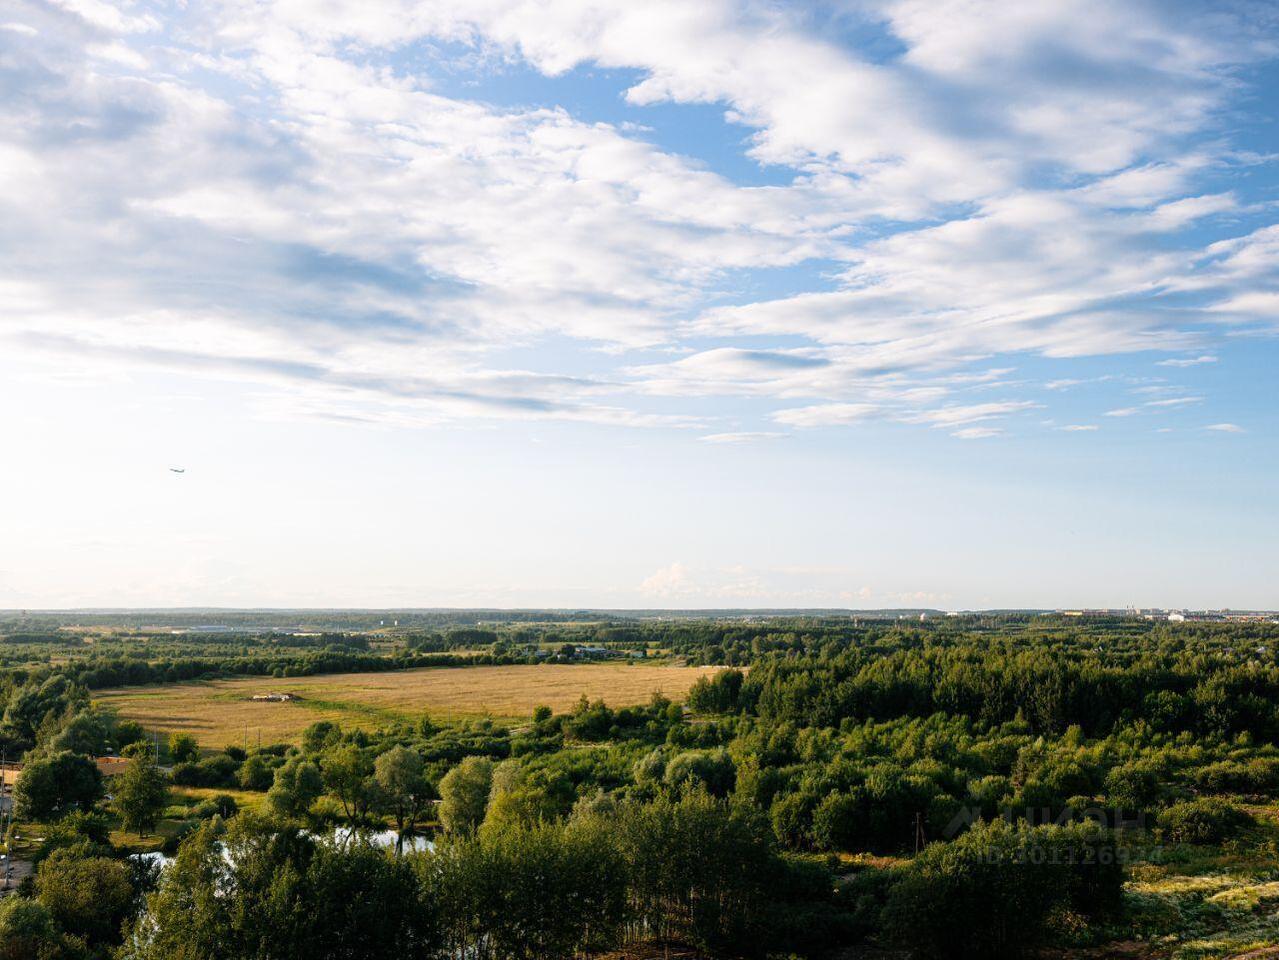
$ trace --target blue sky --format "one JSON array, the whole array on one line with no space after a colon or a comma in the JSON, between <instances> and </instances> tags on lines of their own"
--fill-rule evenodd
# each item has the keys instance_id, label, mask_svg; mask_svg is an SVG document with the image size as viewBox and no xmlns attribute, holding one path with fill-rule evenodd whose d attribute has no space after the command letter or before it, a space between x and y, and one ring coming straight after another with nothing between
<instances>
[{"instance_id":1,"label":"blue sky","mask_svg":"<svg viewBox=\"0 0 1279 960\"><path fill-rule=\"evenodd\" d=\"M16 0L0 18L0 442L12 461L0 477L0 607L172 605L827 606L1279 606L1276 362L1279 357L1279 15L1271 3L929 0L622 2L535 0L156 3Z\"/></svg>"}]
</instances>

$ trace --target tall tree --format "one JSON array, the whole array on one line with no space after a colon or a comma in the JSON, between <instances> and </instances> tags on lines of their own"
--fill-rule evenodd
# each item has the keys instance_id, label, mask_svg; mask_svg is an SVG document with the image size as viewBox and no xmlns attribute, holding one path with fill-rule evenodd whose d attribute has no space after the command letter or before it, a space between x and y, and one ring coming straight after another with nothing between
<instances>
[{"instance_id":1,"label":"tall tree","mask_svg":"<svg viewBox=\"0 0 1279 960\"><path fill-rule=\"evenodd\" d=\"M398 745L379 756L374 764L374 777L382 802L395 819L397 833L401 843L405 829L413 824L431 798L431 787L425 776L421 756L415 751Z\"/></svg>"},{"instance_id":2,"label":"tall tree","mask_svg":"<svg viewBox=\"0 0 1279 960\"><path fill-rule=\"evenodd\" d=\"M312 762L299 757L293 757L275 772L274 782L268 794L268 801L272 809L280 815L294 819L302 819L307 815L312 805L323 792L324 786L319 768Z\"/></svg>"},{"instance_id":3,"label":"tall tree","mask_svg":"<svg viewBox=\"0 0 1279 960\"><path fill-rule=\"evenodd\" d=\"M323 780L328 792L339 800L348 821L354 822L366 813L375 796L374 764L364 751L352 744L333 748L321 758L321 765Z\"/></svg>"},{"instance_id":4,"label":"tall tree","mask_svg":"<svg viewBox=\"0 0 1279 960\"><path fill-rule=\"evenodd\" d=\"M155 828L167 802L167 778L158 767L154 753L150 748L135 751L132 760L123 773L117 776L112 785L114 806L125 830L136 830L140 838Z\"/></svg>"},{"instance_id":5,"label":"tall tree","mask_svg":"<svg viewBox=\"0 0 1279 960\"><path fill-rule=\"evenodd\" d=\"M474 831L484 819L493 780L493 763L486 758L473 756L466 758L440 781L441 803L439 813L441 823L445 830L452 833L466 833Z\"/></svg>"}]
</instances>

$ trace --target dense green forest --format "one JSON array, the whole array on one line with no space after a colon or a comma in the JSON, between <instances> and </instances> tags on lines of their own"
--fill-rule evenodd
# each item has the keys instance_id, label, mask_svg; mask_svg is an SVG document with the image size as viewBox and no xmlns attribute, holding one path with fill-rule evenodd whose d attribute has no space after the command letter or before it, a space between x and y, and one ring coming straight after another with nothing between
<instances>
[{"instance_id":1,"label":"dense green forest","mask_svg":"<svg viewBox=\"0 0 1279 960\"><path fill-rule=\"evenodd\" d=\"M92 630L23 621L0 641L0 750L25 762L15 788L8 848L33 866L17 893L0 900L0 957L272 958L281 957L564 958L607 954L655 943L684 945L709 957L1020 957L1136 944L1134 956L1224 957L1279 941L1279 626L1268 623L1162 623L1130 618L994 614L964 618L832 617L494 620L462 617L300 637L278 632L160 635L137 623ZM723 666L696 683L683 704L658 695L641 707L583 701L564 714L541 708L521 720L441 721L426 714L370 732L317 722L296 743L204 750L182 735L164 741L94 705L94 688L235 674L294 674L576 660L578 651ZM90 757L125 755L128 769L107 784ZM167 866L134 852L162 849Z\"/></svg>"}]
</instances>

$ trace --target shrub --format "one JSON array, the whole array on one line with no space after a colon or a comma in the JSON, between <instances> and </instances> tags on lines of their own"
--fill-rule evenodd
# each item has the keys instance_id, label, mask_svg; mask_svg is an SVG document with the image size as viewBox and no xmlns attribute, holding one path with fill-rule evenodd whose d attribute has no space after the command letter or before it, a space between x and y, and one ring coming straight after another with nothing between
<instances>
[{"instance_id":1,"label":"shrub","mask_svg":"<svg viewBox=\"0 0 1279 960\"><path fill-rule=\"evenodd\" d=\"M239 783L238 772L241 766L233 758L226 754L219 754L194 762L187 762L176 765L172 772L172 781L179 785L214 788L219 787L236 787Z\"/></svg>"},{"instance_id":2,"label":"shrub","mask_svg":"<svg viewBox=\"0 0 1279 960\"><path fill-rule=\"evenodd\" d=\"M1218 844L1235 837L1252 824L1252 818L1243 810L1231 803L1219 798L1203 798L1174 804L1159 813L1158 824L1163 835L1168 841L1197 844Z\"/></svg>"},{"instance_id":3,"label":"shrub","mask_svg":"<svg viewBox=\"0 0 1279 960\"><path fill-rule=\"evenodd\" d=\"M199 758L199 746L194 737L188 734L175 733L171 735L168 741L168 748L170 757L174 764L192 763Z\"/></svg>"},{"instance_id":4,"label":"shrub","mask_svg":"<svg viewBox=\"0 0 1279 960\"><path fill-rule=\"evenodd\" d=\"M902 881L893 889L883 916L890 935L923 956L956 960L1022 957L1043 943L1051 915L1067 909L1094 919L1118 907L1123 877L1111 836L1094 824L1031 828L998 821L978 824L953 842L932 844L911 862Z\"/></svg>"},{"instance_id":5,"label":"shrub","mask_svg":"<svg viewBox=\"0 0 1279 960\"><path fill-rule=\"evenodd\" d=\"M239 810L238 804L234 797L227 794L218 794L200 803L194 809L192 814L201 819L209 819L215 816L219 816L225 820L234 816Z\"/></svg>"},{"instance_id":6,"label":"shrub","mask_svg":"<svg viewBox=\"0 0 1279 960\"><path fill-rule=\"evenodd\" d=\"M257 791L266 791L272 786L274 774L271 764L262 755L256 754L251 756L241 765L238 776L239 784L243 789Z\"/></svg>"},{"instance_id":7,"label":"shrub","mask_svg":"<svg viewBox=\"0 0 1279 960\"><path fill-rule=\"evenodd\" d=\"M710 751L688 751L677 755L667 764L664 775L665 784L675 787L685 787L691 784L700 786L715 796L722 797L731 792L735 779L735 769L732 760L725 750Z\"/></svg>"}]
</instances>

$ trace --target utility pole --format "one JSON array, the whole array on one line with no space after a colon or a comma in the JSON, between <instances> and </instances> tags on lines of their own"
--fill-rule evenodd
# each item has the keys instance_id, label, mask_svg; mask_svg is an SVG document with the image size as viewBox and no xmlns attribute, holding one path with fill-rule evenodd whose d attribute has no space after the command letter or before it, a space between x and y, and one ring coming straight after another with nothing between
<instances>
[{"instance_id":1,"label":"utility pole","mask_svg":"<svg viewBox=\"0 0 1279 960\"><path fill-rule=\"evenodd\" d=\"M8 773L7 752L0 752L0 801L4 801L8 795L8 802L0 811L0 838L4 838L5 846L5 865L3 890L8 891L12 874L13 853L11 839L13 820L13 801L8 782Z\"/></svg>"}]
</instances>

